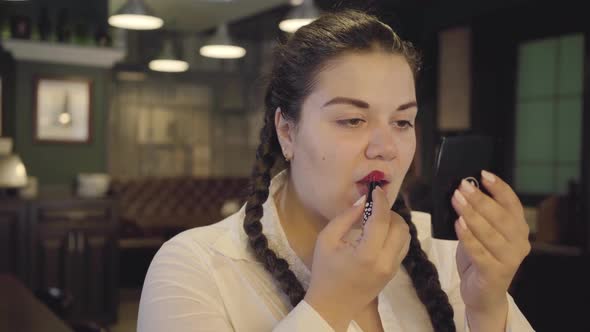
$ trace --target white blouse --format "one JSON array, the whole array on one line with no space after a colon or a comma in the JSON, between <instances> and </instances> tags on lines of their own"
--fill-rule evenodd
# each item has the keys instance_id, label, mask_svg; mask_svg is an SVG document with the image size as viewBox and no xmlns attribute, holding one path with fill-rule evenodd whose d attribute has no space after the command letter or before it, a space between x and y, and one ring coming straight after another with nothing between
<instances>
[{"instance_id":1,"label":"white blouse","mask_svg":"<svg viewBox=\"0 0 590 332\"><path fill-rule=\"evenodd\" d=\"M235 331L333 332L332 328L310 305L303 301L293 308L288 298L250 250L247 236L243 229L245 210L245 205L240 211L215 224L184 231L168 241L160 248L150 264L142 290L138 320L138 332L206 331L223 332ZM385 332L414 331L433 331L429 315L417 296L409 276L403 267L378 295L378 310ZM455 255L457 241L434 240L430 235L430 214L412 211L412 219L416 226L422 247L437 268L442 288L447 293L454 312L454 320L458 331L469 331L465 317L465 307L460 294L460 281L456 266ZM263 206L264 215L261 221L271 249L287 261L304 288L308 289L311 274L309 270L291 248L279 221L273 195L286 181L286 172L281 172L271 182L269 198ZM514 302L508 293L509 309L506 331L534 331ZM354 319L349 326L347 332L363 332Z\"/></svg>"}]
</instances>

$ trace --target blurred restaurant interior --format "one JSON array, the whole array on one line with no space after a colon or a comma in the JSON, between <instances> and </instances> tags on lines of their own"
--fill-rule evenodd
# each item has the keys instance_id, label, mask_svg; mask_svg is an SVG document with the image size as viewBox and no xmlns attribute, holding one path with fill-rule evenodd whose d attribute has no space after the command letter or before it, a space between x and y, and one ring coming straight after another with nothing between
<instances>
[{"instance_id":1,"label":"blurred restaurant interior","mask_svg":"<svg viewBox=\"0 0 590 332\"><path fill-rule=\"evenodd\" d=\"M424 64L416 85L419 108L416 156L403 190L413 210L431 212L430 186L435 155L440 136L479 132L496 138L493 171L513 186L525 208L532 248L510 287L511 294L536 331L587 331L587 299L590 295L590 134L590 97L590 21L581 1L517 0L370 0L20 0L0 0L0 295L0 331L135 331L139 298L145 274L154 254L166 240L189 228L213 224L241 208L258 145L264 105L265 74L270 70L273 47L322 12L354 7L375 14L421 50Z\"/></svg>"}]
</instances>

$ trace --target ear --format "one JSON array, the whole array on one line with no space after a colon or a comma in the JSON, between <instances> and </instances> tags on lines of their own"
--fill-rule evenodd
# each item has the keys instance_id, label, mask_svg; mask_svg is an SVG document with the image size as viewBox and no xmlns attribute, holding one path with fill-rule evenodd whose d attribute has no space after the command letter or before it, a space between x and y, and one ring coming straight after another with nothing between
<instances>
[{"instance_id":1,"label":"ear","mask_svg":"<svg viewBox=\"0 0 590 332\"><path fill-rule=\"evenodd\" d=\"M289 161L293 158L295 131L295 127L292 121L288 120L283 117L281 109L277 108L275 112L275 125L277 136L283 152L285 159Z\"/></svg>"}]
</instances>

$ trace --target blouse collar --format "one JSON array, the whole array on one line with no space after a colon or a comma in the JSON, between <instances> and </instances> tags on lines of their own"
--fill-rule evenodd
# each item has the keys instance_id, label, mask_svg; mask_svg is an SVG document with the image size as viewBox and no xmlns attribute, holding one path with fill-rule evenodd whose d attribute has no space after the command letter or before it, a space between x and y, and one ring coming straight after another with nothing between
<instances>
[{"instance_id":1,"label":"blouse collar","mask_svg":"<svg viewBox=\"0 0 590 332\"><path fill-rule=\"evenodd\" d=\"M283 228L280 222L277 208L274 199L274 195L283 188L288 179L288 174L287 170L283 170L274 177L271 181L268 198L263 205L263 217L261 218L262 230L268 241L268 246L276 253L278 257L285 259L289 264L290 269L292 270L305 289L307 289L309 285L311 274L308 268L290 246ZM260 264L248 242L248 237L243 228L243 224L245 215L245 203L240 210L218 224L228 224L229 231L222 235L214 244L214 248L223 255L236 259L244 260Z\"/></svg>"}]
</instances>

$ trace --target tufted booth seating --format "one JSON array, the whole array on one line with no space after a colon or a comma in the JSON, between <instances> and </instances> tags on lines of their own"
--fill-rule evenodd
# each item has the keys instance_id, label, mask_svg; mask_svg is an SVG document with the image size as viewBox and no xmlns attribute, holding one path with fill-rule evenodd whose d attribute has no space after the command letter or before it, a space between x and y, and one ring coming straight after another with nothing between
<instances>
[{"instance_id":1,"label":"tufted booth seating","mask_svg":"<svg viewBox=\"0 0 590 332\"><path fill-rule=\"evenodd\" d=\"M145 178L124 180L120 179L113 179L111 183L110 194L119 200L119 214L120 226L119 237L121 280L122 286L137 286L142 283L149 263L157 250L166 240L183 231L194 227L208 225L219 221L240 207L244 203L249 179L237 177L215 178L203 178L178 177L174 178Z\"/></svg>"}]
</instances>

